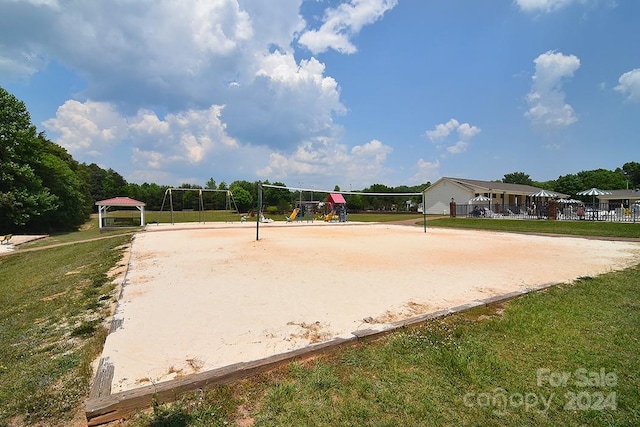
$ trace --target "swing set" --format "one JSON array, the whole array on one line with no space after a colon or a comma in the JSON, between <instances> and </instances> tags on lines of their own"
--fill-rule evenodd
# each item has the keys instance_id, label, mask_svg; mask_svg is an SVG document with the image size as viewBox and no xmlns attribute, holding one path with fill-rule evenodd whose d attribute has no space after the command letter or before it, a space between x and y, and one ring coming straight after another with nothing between
<instances>
[{"instance_id":1,"label":"swing set","mask_svg":"<svg viewBox=\"0 0 640 427\"><path fill-rule=\"evenodd\" d=\"M230 215L236 214L240 213L232 193L230 190L210 189L177 188L168 188L165 192L160 210L161 214L164 210L165 203L168 197L170 212L170 220L171 224L175 224L174 217L174 212L173 192L178 191L198 191L198 223L204 223L203 214L205 211L204 207L203 192L221 193L225 193L225 212ZM233 222L232 217L229 221L229 216L227 216L224 222Z\"/></svg>"}]
</instances>

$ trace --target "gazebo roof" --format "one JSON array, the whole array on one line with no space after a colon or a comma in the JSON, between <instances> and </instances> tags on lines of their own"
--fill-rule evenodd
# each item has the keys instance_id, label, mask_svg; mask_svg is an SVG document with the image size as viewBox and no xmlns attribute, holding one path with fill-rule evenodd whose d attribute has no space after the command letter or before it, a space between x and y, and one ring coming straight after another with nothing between
<instances>
[{"instance_id":1,"label":"gazebo roof","mask_svg":"<svg viewBox=\"0 0 640 427\"><path fill-rule=\"evenodd\" d=\"M146 205L146 203L127 197L117 197L113 198L95 202L95 205L100 206L135 206L137 207Z\"/></svg>"}]
</instances>

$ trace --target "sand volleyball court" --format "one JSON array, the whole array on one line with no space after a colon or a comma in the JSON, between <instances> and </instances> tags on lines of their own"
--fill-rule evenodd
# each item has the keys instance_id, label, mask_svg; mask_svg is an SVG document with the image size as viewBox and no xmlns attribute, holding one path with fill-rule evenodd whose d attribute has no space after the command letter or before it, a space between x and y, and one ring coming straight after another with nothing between
<instances>
[{"instance_id":1,"label":"sand volleyball court","mask_svg":"<svg viewBox=\"0 0 640 427\"><path fill-rule=\"evenodd\" d=\"M353 337L353 332L365 329L383 330L398 321L507 293L547 284L571 281L582 276L592 276L640 263L640 244L565 237L547 237L517 234L432 228L425 233L421 227L378 224L331 224L275 223L260 225L260 240L256 241L255 223L170 225L150 225L132 241L129 267L114 318L116 327L107 338L101 358L113 365L112 394L247 361L253 361L339 337Z\"/></svg>"}]
</instances>

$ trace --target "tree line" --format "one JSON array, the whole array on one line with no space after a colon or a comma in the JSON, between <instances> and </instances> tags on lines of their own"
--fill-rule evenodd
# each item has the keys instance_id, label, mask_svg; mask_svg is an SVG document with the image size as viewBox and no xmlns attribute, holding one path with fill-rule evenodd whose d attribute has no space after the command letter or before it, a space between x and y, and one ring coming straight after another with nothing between
<instances>
[{"instance_id":1,"label":"tree line","mask_svg":"<svg viewBox=\"0 0 640 427\"><path fill-rule=\"evenodd\" d=\"M0 86L0 233L65 231L77 229L96 211L95 202L119 196L126 196L145 202L148 210L170 209L165 195L170 186L153 183L129 183L115 170L102 168L94 163L88 164L78 162L62 147L51 141L33 125L25 104ZM563 176L556 180L539 183L533 181L523 171L504 175L503 182L522 183L571 194L590 186L599 186L604 189L625 188L626 183L633 187L640 186L640 164L631 161L615 171L598 170ZM239 180L228 183L211 178L203 186L185 182L177 188L196 190L203 189L219 191L202 193L202 203L205 210L229 209L230 202L242 212L255 211L258 198L258 182ZM408 199L415 210L421 197L393 196L367 196L346 194L345 198L350 210L404 210ZM298 200L323 200L327 195L265 187L263 191L263 205L271 212L285 212L291 210ZM200 209L199 191L179 191L172 194L173 210ZM389 187L383 184L374 184L359 191L367 193L419 193L432 184L428 182L422 185ZM282 182L272 182L278 186L287 186ZM334 191L341 191L337 185Z\"/></svg>"},{"instance_id":2,"label":"tree line","mask_svg":"<svg viewBox=\"0 0 640 427\"><path fill-rule=\"evenodd\" d=\"M604 190L635 189L640 187L640 163L632 161L626 163L621 167L616 168L614 171L604 169L603 168L559 176L556 180L542 181L535 181L531 179L529 175L523 172L516 172L505 174L501 181L505 183L520 184L529 185L555 192L574 195L583 190L595 187Z\"/></svg>"}]
</instances>

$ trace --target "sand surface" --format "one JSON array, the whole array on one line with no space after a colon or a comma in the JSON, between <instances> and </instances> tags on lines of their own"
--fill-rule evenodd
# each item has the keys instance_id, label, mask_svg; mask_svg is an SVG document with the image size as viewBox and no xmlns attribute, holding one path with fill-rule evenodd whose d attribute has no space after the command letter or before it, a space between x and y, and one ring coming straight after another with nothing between
<instances>
[{"instance_id":1,"label":"sand surface","mask_svg":"<svg viewBox=\"0 0 640 427\"><path fill-rule=\"evenodd\" d=\"M9 242L4 243L0 245L0 256L5 255L12 253L15 249L15 247L25 243L33 241L42 239L48 236L44 235L13 235Z\"/></svg>"},{"instance_id":2,"label":"sand surface","mask_svg":"<svg viewBox=\"0 0 640 427\"><path fill-rule=\"evenodd\" d=\"M640 263L640 244L564 237L546 237L503 233L431 228L425 234L422 228L397 225L328 224L317 222L312 225L275 223L260 225L260 240L256 241L255 224L214 224L206 226L152 225L136 236L131 246L130 267L114 318L122 321L122 326L108 336L102 354L116 367L111 392L122 391L240 362L259 359L337 337L347 337L358 329L381 328L391 322L542 284L565 282L584 276L592 276Z\"/></svg>"}]
</instances>

